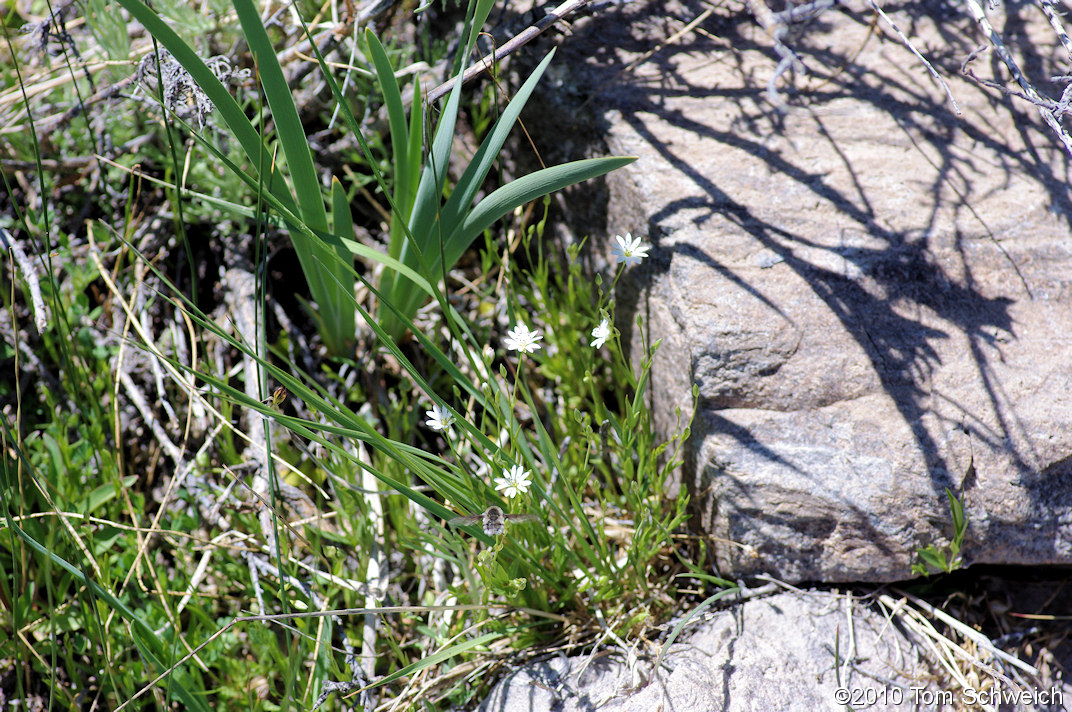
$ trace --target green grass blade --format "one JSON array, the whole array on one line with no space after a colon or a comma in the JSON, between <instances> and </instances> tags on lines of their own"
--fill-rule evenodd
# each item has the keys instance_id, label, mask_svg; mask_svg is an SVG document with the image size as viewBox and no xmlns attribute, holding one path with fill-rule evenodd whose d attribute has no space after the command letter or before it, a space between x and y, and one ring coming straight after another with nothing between
<instances>
[{"instance_id":1,"label":"green grass blade","mask_svg":"<svg viewBox=\"0 0 1072 712\"><path fill-rule=\"evenodd\" d=\"M486 644L504 636L498 633L487 633L471 640L456 644L444 649L396 671L373 683L370 688L387 684L403 677L409 676L422 670L445 661L461 653Z\"/></svg>"},{"instance_id":2,"label":"green grass blade","mask_svg":"<svg viewBox=\"0 0 1072 712\"><path fill-rule=\"evenodd\" d=\"M420 265L420 255L424 253L431 243L431 236L438 220L441 207L440 197L443 193L454 137L454 132L460 101L460 82L451 93L441 116L416 194L414 208L409 224L410 231L413 236L413 241L407 240L402 255L402 262L413 265Z\"/></svg>"},{"instance_id":3,"label":"green grass blade","mask_svg":"<svg viewBox=\"0 0 1072 712\"><path fill-rule=\"evenodd\" d=\"M233 0L233 4L254 58L261 83L269 105L297 197L301 221L314 231L328 231L327 215L319 181L305 132L274 48L254 3L250 0ZM340 261L319 259L320 248L292 231L292 241L309 284L311 293L319 308L325 344L331 353L342 354L348 351L354 335L355 313L347 297L353 284L343 267L351 255L339 253Z\"/></svg>"},{"instance_id":4,"label":"green grass blade","mask_svg":"<svg viewBox=\"0 0 1072 712\"><path fill-rule=\"evenodd\" d=\"M151 628L131 609L112 593L67 561L49 550L8 518L7 525L22 541L90 589L93 595L101 599L131 624L133 633L140 649L159 674L169 669L169 665L163 662L169 658L165 644ZM182 670L177 669L172 672L171 688L190 710L209 712L209 708L202 697L194 693L190 688L188 677Z\"/></svg>"},{"instance_id":5,"label":"green grass blade","mask_svg":"<svg viewBox=\"0 0 1072 712\"><path fill-rule=\"evenodd\" d=\"M408 225L410 237L403 236L402 245L398 252L400 261L426 275L432 274L423 268L426 253L432 245L438 246L441 233L438 221L442 195L449 163L461 93L461 81L453 89L441 114L432 144L415 196L413 209ZM408 281L393 274L387 274L381 284L382 297L394 304L414 302L412 286ZM403 334L404 326L389 312L385 313L381 310L378 316L390 337L395 341ZM407 317L413 314L412 307L401 310Z\"/></svg>"},{"instance_id":6,"label":"green grass blade","mask_svg":"<svg viewBox=\"0 0 1072 712\"><path fill-rule=\"evenodd\" d=\"M463 174L459 179L443 209L441 218L446 234L451 234L461 222L472 204L482 186L485 179L500 154L501 150L515 123L554 55L553 49L539 64L509 103L490 133L479 148ZM448 265L452 264L448 258Z\"/></svg>"},{"instance_id":7,"label":"green grass blade","mask_svg":"<svg viewBox=\"0 0 1072 712\"><path fill-rule=\"evenodd\" d=\"M345 189L337 177L333 176L332 181L331 199L332 209L332 234L339 239L341 244L346 245L342 240L352 239L354 234L352 216Z\"/></svg>"},{"instance_id":8,"label":"green grass blade","mask_svg":"<svg viewBox=\"0 0 1072 712\"><path fill-rule=\"evenodd\" d=\"M423 157L425 108L422 97L419 77L415 77L413 90L414 96L410 114L409 143L406 155L409 163L405 173L408 178L409 183L406 187L406 195L409 202L403 206L407 219L413 208L417 185L420 175L421 162Z\"/></svg>"},{"instance_id":9,"label":"green grass blade","mask_svg":"<svg viewBox=\"0 0 1072 712\"><path fill-rule=\"evenodd\" d=\"M431 251L425 273L434 276L441 270L442 260L449 266L454 264L479 234L519 206L567 186L602 175L635 161L635 157L610 157L582 160L547 168L521 177L496 190L477 204L447 238L441 256L438 250ZM403 293L397 303L401 312L408 315L414 313L423 298L412 290L407 293Z\"/></svg>"},{"instance_id":10,"label":"green grass blade","mask_svg":"<svg viewBox=\"0 0 1072 712\"><path fill-rule=\"evenodd\" d=\"M469 35L467 39L466 50L465 54L468 54L475 46L480 33L494 5L494 0L478 0L475 5L473 17L473 21L469 29Z\"/></svg>"},{"instance_id":11,"label":"green grass blade","mask_svg":"<svg viewBox=\"0 0 1072 712\"><path fill-rule=\"evenodd\" d=\"M448 238L445 248L445 258L450 265L461 256L475 238L498 220L520 206L558 190L605 174L634 162L636 157L607 157L581 160L547 168L521 177L501 187L485 198L469 213Z\"/></svg>"},{"instance_id":12,"label":"green grass blade","mask_svg":"<svg viewBox=\"0 0 1072 712\"><path fill-rule=\"evenodd\" d=\"M401 226L408 222L410 211L412 207L410 170L412 165L409 154L411 148L409 127L398 82L389 59L382 45L371 30L367 28L365 35L369 51L381 89L388 115L395 173L394 202L400 214L392 214L390 254L394 257L398 258L405 236ZM412 115L417 116L418 105Z\"/></svg>"},{"instance_id":13,"label":"green grass blade","mask_svg":"<svg viewBox=\"0 0 1072 712\"><path fill-rule=\"evenodd\" d=\"M680 634L689 623L708 608L722 599L728 596L739 592L739 588L735 586L733 588L722 590L706 599L692 610L677 623L661 649L655 663L653 669L656 673L660 665L666 654L669 650Z\"/></svg>"},{"instance_id":14,"label":"green grass blade","mask_svg":"<svg viewBox=\"0 0 1072 712\"><path fill-rule=\"evenodd\" d=\"M301 216L305 222L315 229L327 230L327 217L317 175L302 124L274 48L271 43L256 7L251 0L233 0L234 7L253 56L259 78L269 105L297 197Z\"/></svg>"}]
</instances>

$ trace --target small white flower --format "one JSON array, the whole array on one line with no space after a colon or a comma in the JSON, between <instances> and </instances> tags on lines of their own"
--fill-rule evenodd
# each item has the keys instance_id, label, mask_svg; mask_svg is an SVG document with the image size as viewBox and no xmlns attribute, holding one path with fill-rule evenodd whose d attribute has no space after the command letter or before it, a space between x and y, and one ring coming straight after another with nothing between
<instances>
[{"instance_id":1,"label":"small white flower","mask_svg":"<svg viewBox=\"0 0 1072 712\"><path fill-rule=\"evenodd\" d=\"M648 256L647 252L650 246L643 244L641 238L633 238L629 232L623 237L616 234L615 239L618 244L612 247L612 253L619 262L624 262L626 266L634 264L639 264Z\"/></svg>"},{"instance_id":2,"label":"small white flower","mask_svg":"<svg viewBox=\"0 0 1072 712\"><path fill-rule=\"evenodd\" d=\"M515 328L508 331L507 337L504 341L505 346L510 350L519 351L525 353L533 353L542 346L538 343L543 337L539 330L531 330L523 323L519 323Z\"/></svg>"},{"instance_id":3,"label":"small white flower","mask_svg":"<svg viewBox=\"0 0 1072 712\"><path fill-rule=\"evenodd\" d=\"M521 465L516 465L511 468L503 470L503 477L495 478L496 489L501 490L506 498L512 498L519 494L525 494L531 485L531 480L528 472L523 469Z\"/></svg>"},{"instance_id":4,"label":"small white flower","mask_svg":"<svg viewBox=\"0 0 1072 712\"><path fill-rule=\"evenodd\" d=\"M455 420L454 416L447 408L437 405L433 405L431 410L426 411L426 418L427 416L426 426L435 431L446 431L449 433L451 426Z\"/></svg>"},{"instance_id":5,"label":"small white flower","mask_svg":"<svg viewBox=\"0 0 1072 712\"><path fill-rule=\"evenodd\" d=\"M597 349L601 348L611 335L611 331L608 318L603 318L599 325L592 330L591 335L594 339L589 345Z\"/></svg>"}]
</instances>

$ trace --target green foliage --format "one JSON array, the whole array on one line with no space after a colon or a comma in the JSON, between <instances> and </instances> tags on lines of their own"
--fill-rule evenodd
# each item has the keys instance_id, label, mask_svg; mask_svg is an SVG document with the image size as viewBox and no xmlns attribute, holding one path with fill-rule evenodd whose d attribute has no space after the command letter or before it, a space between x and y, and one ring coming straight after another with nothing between
<instances>
[{"instance_id":1,"label":"green foliage","mask_svg":"<svg viewBox=\"0 0 1072 712\"><path fill-rule=\"evenodd\" d=\"M162 136L127 161L151 160L168 195L150 207L183 228L185 181L194 175L201 214L272 220L287 230L308 278L323 341L338 358L328 362L294 357L297 334L279 333L267 349L236 336L232 313L207 312L170 277L181 272L166 251L140 255L145 193L131 180L127 206L70 232L55 225L46 173L39 205L29 198L3 225L30 239L51 319L42 334L27 327L29 283L0 283L4 312L18 341L4 344L4 359L23 359L0 384L4 407L0 509L0 658L23 661L8 699L45 696L65 707L226 709L312 708L328 682L353 681L356 691L428 709L468 705L492 676L461 674L562 635L584 640L605 624L623 636L648 629L673 609L686 495L667 496L691 413L669 443L656 438L644 394L656 344L625 355L615 332L599 351L588 346L593 326L615 315L610 293L581 271L577 247L562 255L543 254L543 224L510 226L522 239L504 254L496 223L528 201L632 160L578 161L519 178L476 200L519 114L552 58L546 56L496 122L458 182L448 186L446 170L463 91L453 91L433 131L420 96L407 111L388 51L367 32L368 53L387 104L391 158L373 153L378 141L357 134L372 181L391 204L390 245L383 253L354 241L352 199L361 174L322 180L267 34L252 2L234 2L276 130L271 137L198 57L190 33L215 30L231 6L216 1L203 13L185 3L120 1L194 77L235 139L226 148L195 134L188 158ZM88 26L102 57L134 52L114 5L87 0ZM446 299L444 278L474 241L486 247L472 292ZM494 505L539 521L511 522L502 537L449 522ZM521 320L545 332L544 351L521 355L502 349L502 331ZM529 472L532 487L508 499L494 481L512 466ZM93 150L89 122L55 138L78 156ZM449 409L456 421L450 434L429 431L421 414L434 404ZM385 265L384 281L370 284L352 270L353 259ZM483 0L470 6L470 44L492 7ZM119 135L133 135L149 122L112 112ZM371 331L358 360L353 349L358 314ZM262 469L253 433L259 431L272 458ZM356 290L379 296L376 314L354 295ZM419 305L431 296L440 305L414 321ZM348 106L342 108L351 130L359 130ZM439 677L442 688L415 683ZM7 182L12 204L23 197Z\"/></svg>"},{"instance_id":2,"label":"green foliage","mask_svg":"<svg viewBox=\"0 0 1072 712\"><path fill-rule=\"evenodd\" d=\"M135 529L115 524L127 512L144 510L145 500L132 487L138 478L125 472L109 426L114 414L107 406L116 385L111 376L116 351L97 340L93 324L101 315L101 305L90 303L90 287L100 275L94 267L58 253L40 286L53 318L37 338L28 338L48 378L29 382L5 381L16 403L26 402L15 422L1 419L5 458L0 464L3 534L0 538L0 569L5 605L5 647L0 655L26 662L9 693L25 698L52 688L56 702L77 707L76 688L67 684L68 675L84 680L106 671L107 705L116 707L146 674L164 673L173 658L170 645L154 631L162 618L124 586L124 577L141 547ZM208 709L188 671L180 670L170 686L171 695L190 709ZM5 304L5 315L15 314L17 304ZM23 280L18 286L24 294L31 286ZM94 661L89 671L84 668L86 660Z\"/></svg>"},{"instance_id":3,"label":"green foliage","mask_svg":"<svg viewBox=\"0 0 1072 712\"><path fill-rule=\"evenodd\" d=\"M961 565L959 555L967 529L967 519L961 502L955 496L947 487L945 491L949 502L950 514L954 532L953 537L949 544L943 549L930 545L917 551L921 560L913 564L912 571L915 576L929 576L932 571L950 573Z\"/></svg>"},{"instance_id":4,"label":"green foliage","mask_svg":"<svg viewBox=\"0 0 1072 712\"><path fill-rule=\"evenodd\" d=\"M234 6L254 57L263 90L271 110L285 161L281 163L260 137L256 128L230 93L191 47L155 13L139 0L118 0L178 61L207 96L241 146L260 180L243 172L240 168L228 162L232 170L264 196L283 216L311 291L319 309L317 316L321 334L330 353L342 355L349 351L353 340L354 320L350 255L338 247L333 248L320 237L328 232L327 212L305 133L275 52L255 5L249 0L235 0ZM347 225L339 238L352 238L352 225ZM288 185L281 168L286 165L293 188ZM226 161L225 157L217 153L217 158Z\"/></svg>"},{"instance_id":5,"label":"green foliage","mask_svg":"<svg viewBox=\"0 0 1072 712\"><path fill-rule=\"evenodd\" d=\"M130 57L131 44L127 29L121 17L110 8L111 3L106 0L86 0L84 8L84 16L98 45L106 54L107 58L113 61L123 61Z\"/></svg>"},{"instance_id":6,"label":"green foliage","mask_svg":"<svg viewBox=\"0 0 1072 712\"><path fill-rule=\"evenodd\" d=\"M418 179L423 121L419 90L408 122L405 115L400 90L384 49L370 30L365 36L388 108L397 181L394 196L389 254L434 283L450 269L478 235L518 207L561 188L604 174L635 160L631 158L585 160L545 169L522 177L494 191L474 206L474 201L513 126L555 53L550 52L516 93L456 184L447 191L446 172L450 165L454 128L459 106L461 85L458 81L443 110L430 152ZM380 288L380 297L391 305L390 311L383 310L377 315L389 335L397 340L403 331L402 319L412 318L425 296L405 275L386 274ZM446 193L450 195L444 203L440 197ZM397 309L401 318L393 316Z\"/></svg>"},{"instance_id":7,"label":"green foliage","mask_svg":"<svg viewBox=\"0 0 1072 712\"><path fill-rule=\"evenodd\" d=\"M553 54L548 56L518 92L456 185L449 189L444 181L450 160L461 89L459 81L442 113L424 170L419 172L425 117L418 97L409 120L405 117L399 87L383 47L369 31L365 36L384 93L390 121L396 183L392 205L391 242L387 256L379 258L389 269L380 286L380 298L391 305L377 315L387 334L396 341L402 334L401 318L411 318L429 290L408 275L411 269L433 284L450 268L478 235L519 206L561 188L602 175L635 159L591 159L537 171L498 189L474 206L473 202L513 125ZM119 0L185 68L212 102L261 178L240 174L251 186L264 186L266 201L283 216L318 308L315 317L329 352L340 356L350 352L354 327L352 256L345 248L353 237L352 224L336 225L329 233L323 197L303 129L276 55L254 5L248 0L235 0L235 7L258 68L258 74L273 117L285 161L277 162L233 97L189 45L140 0ZM375 164L362 134L347 107L342 106L371 167ZM492 3L482 0L475 5L478 19L486 18ZM292 189L288 189L280 165L289 168ZM377 172L381 190L390 195L390 188ZM480 21L474 27L468 48L474 44ZM328 73L329 82L341 102L341 94ZM397 270L397 261L408 270Z\"/></svg>"}]
</instances>

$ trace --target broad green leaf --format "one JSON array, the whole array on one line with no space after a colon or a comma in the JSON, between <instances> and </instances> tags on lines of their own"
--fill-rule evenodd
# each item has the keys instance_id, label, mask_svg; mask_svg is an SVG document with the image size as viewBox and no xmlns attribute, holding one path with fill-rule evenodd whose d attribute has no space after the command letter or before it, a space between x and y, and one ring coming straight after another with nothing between
<instances>
[{"instance_id":1,"label":"broad green leaf","mask_svg":"<svg viewBox=\"0 0 1072 712\"><path fill-rule=\"evenodd\" d=\"M494 0L477 0L473 14L473 19L469 29L469 33L466 46L466 56L475 46L480 33L494 5Z\"/></svg>"},{"instance_id":2,"label":"broad green leaf","mask_svg":"<svg viewBox=\"0 0 1072 712\"><path fill-rule=\"evenodd\" d=\"M327 230L326 212L305 136L270 42L254 6L250 0L235 0L235 7L265 82L264 87L279 132L279 136L298 194L298 201L290 192L257 131L233 97L194 51L158 15L139 0L119 0L120 4L153 35L184 68L210 99L226 125L235 136L252 165L259 168L263 184L277 201L287 207L313 230ZM307 234L288 221L293 242L311 291L324 317L322 322L329 331L321 334L332 353L344 353L354 331L354 314L346 297L348 291L352 292L352 280L347 281L343 267L349 256L340 254L333 258L324 245L307 238Z\"/></svg>"},{"instance_id":3,"label":"broad green leaf","mask_svg":"<svg viewBox=\"0 0 1072 712\"><path fill-rule=\"evenodd\" d=\"M513 210L531 201L561 189L605 174L634 162L636 157L607 157L581 160L544 169L521 177L501 187L479 202L449 237L446 249L446 259L456 261L476 236Z\"/></svg>"},{"instance_id":4,"label":"broad green leaf","mask_svg":"<svg viewBox=\"0 0 1072 712\"><path fill-rule=\"evenodd\" d=\"M264 92L269 105L297 197L302 222L314 232L328 230L328 221L319 181L306 135L289 87L256 5L250 0L232 0L251 51ZM303 234L292 230L291 237L313 296L317 303L324 342L331 354L342 355L349 351L355 332L355 312L351 305L352 283L344 268L350 255L338 253L339 260L330 259L321 243L306 240Z\"/></svg>"},{"instance_id":5,"label":"broad green leaf","mask_svg":"<svg viewBox=\"0 0 1072 712\"><path fill-rule=\"evenodd\" d=\"M423 262L423 253L433 245L439 245L442 231L438 225L438 218L454 136L454 132L461 94L461 82L458 82L452 91L442 112L416 192L408 226L409 238L404 231L392 234L392 243L389 249L390 255L397 255L401 262L412 267L419 267ZM396 274L387 273L380 284L382 297L392 303L409 303L412 285ZM378 315L388 334L397 341L404 330L397 318L381 309ZM410 317L414 313L408 308L401 312Z\"/></svg>"},{"instance_id":6,"label":"broad green leaf","mask_svg":"<svg viewBox=\"0 0 1072 712\"><path fill-rule=\"evenodd\" d=\"M394 202L402 214L392 216L392 233L402 230L402 224L408 222L411 205L409 192L411 185L410 171L411 163L408 153L411 147L409 136L409 128L399 86L389 59L382 45L371 30L367 29L365 35L371 57L381 89L388 115L395 174ZM391 248L393 257L399 257L395 249L401 251L402 244L401 239L392 241Z\"/></svg>"},{"instance_id":7,"label":"broad green leaf","mask_svg":"<svg viewBox=\"0 0 1072 712\"><path fill-rule=\"evenodd\" d=\"M487 175L500 155L501 150L520 114L554 55L553 49L535 69L508 105L488 136L479 148L455 186L441 213L441 221L447 235L451 235L463 220L482 186ZM448 267L454 263L448 258L447 263Z\"/></svg>"}]
</instances>

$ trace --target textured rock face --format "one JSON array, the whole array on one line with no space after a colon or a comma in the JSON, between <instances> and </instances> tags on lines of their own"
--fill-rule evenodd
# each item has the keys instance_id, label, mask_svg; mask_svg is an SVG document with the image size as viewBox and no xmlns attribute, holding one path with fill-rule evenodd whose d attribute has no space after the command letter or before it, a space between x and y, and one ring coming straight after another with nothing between
<instances>
[{"instance_id":1,"label":"textured rock face","mask_svg":"<svg viewBox=\"0 0 1072 712\"><path fill-rule=\"evenodd\" d=\"M1042 692L1049 701L1072 691L1058 683L1017 684L1010 680L1022 671L1001 660L993 660L990 675L977 669L966 673L974 686L971 690L934 682L947 676L938 660L928 658L928 647L904 626L904 611L884 614L844 595L825 593L783 593L772 597L748 602L718 614L689 632L688 640L672 647L657 670L653 668L657 653L632 662L622 653L612 656L561 658L526 667L502 682L479 708L483 712L573 711L650 712L654 710L721 711L755 710L780 711L855 709L908 710L928 709L947 710L964 708L963 701L988 690L1011 695L1025 690ZM839 697L839 688L848 691L852 698ZM1032 709L1051 709L1040 704Z\"/></svg>"},{"instance_id":2,"label":"textured rock face","mask_svg":"<svg viewBox=\"0 0 1072 712\"><path fill-rule=\"evenodd\" d=\"M971 522L963 553L966 563L1072 563L1072 238L1067 156L1032 107L959 78L960 63L983 41L973 23L948 4L912 3L890 14L944 75L963 114L957 117L945 93L883 22L864 9L828 11L789 42L814 72L797 78L784 114L774 112L765 88L778 63L769 38L750 18L711 15L694 30L627 71L621 71L708 7L635 3L623 7L621 19L579 25L558 59L565 98L572 88L604 126L610 154L641 156L635 164L609 177L609 231L647 235L657 248L651 262L631 272L618 297L618 325L639 351L631 324L642 315L653 340L662 339L653 374L653 401L661 428L672 427L675 407L687 407L693 383L701 393L690 458L696 520L715 543L724 576L768 572L786 580L894 580L907 577L918 548L952 536L944 488L960 494ZM990 18L1042 89L1066 59L1038 9L1023 7L1021 16ZM988 53L970 66L985 78L1007 76ZM1023 57L1028 41L1049 54Z\"/></svg>"}]
</instances>

